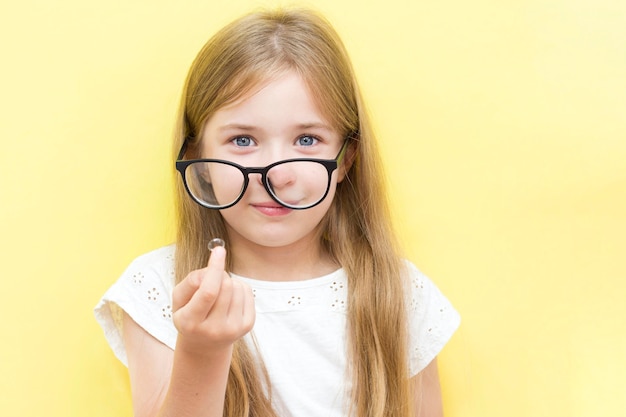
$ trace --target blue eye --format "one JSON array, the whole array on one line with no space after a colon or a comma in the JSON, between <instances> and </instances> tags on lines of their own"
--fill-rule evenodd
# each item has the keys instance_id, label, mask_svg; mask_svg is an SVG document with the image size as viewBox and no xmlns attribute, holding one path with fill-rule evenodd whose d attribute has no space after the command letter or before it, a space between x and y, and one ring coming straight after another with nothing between
<instances>
[{"instance_id":1,"label":"blue eye","mask_svg":"<svg viewBox=\"0 0 626 417\"><path fill-rule=\"evenodd\" d=\"M236 146L242 147L246 147L250 146L254 143L253 142L251 138L246 136L237 136L239 137L235 137L232 141Z\"/></svg>"},{"instance_id":2,"label":"blue eye","mask_svg":"<svg viewBox=\"0 0 626 417\"><path fill-rule=\"evenodd\" d=\"M311 146L317 143L318 139L313 136L307 135L303 135L298 138L298 144L302 146Z\"/></svg>"}]
</instances>

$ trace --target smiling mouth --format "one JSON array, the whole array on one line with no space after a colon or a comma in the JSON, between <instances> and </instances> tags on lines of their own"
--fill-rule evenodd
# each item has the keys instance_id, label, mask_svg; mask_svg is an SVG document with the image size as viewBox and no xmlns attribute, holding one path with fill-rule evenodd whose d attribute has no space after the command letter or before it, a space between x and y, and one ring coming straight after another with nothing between
<instances>
[{"instance_id":1,"label":"smiling mouth","mask_svg":"<svg viewBox=\"0 0 626 417\"><path fill-rule=\"evenodd\" d=\"M264 214L270 216L277 216L284 215L288 214L293 211L293 210L273 202L269 203L263 203L251 204L255 209Z\"/></svg>"},{"instance_id":2,"label":"smiling mouth","mask_svg":"<svg viewBox=\"0 0 626 417\"><path fill-rule=\"evenodd\" d=\"M263 203L253 203L250 205L256 206L254 207L271 208L277 208L284 207L279 204L275 202L267 202Z\"/></svg>"}]
</instances>

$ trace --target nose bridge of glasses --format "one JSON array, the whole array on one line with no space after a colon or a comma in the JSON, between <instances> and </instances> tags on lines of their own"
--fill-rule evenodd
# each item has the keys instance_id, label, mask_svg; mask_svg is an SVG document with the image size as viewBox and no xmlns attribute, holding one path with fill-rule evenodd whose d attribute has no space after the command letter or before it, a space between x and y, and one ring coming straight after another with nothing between
<instances>
[{"instance_id":1,"label":"nose bridge of glasses","mask_svg":"<svg viewBox=\"0 0 626 417\"><path fill-rule=\"evenodd\" d=\"M268 169L267 167L246 167L242 169L242 170L244 174L249 180L253 180L255 179L260 183L262 183Z\"/></svg>"},{"instance_id":2,"label":"nose bridge of glasses","mask_svg":"<svg viewBox=\"0 0 626 417\"><path fill-rule=\"evenodd\" d=\"M244 167L244 172L246 175L257 174L261 174L261 175L265 174L268 169L268 167Z\"/></svg>"},{"instance_id":3,"label":"nose bridge of glasses","mask_svg":"<svg viewBox=\"0 0 626 417\"><path fill-rule=\"evenodd\" d=\"M266 187L269 186L273 188L283 186L293 181L294 179L294 173L292 172L295 168L290 159L276 162L264 167L246 167L244 170L245 174L250 178L251 175L255 176L260 183L264 183Z\"/></svg>"}]
</instances>

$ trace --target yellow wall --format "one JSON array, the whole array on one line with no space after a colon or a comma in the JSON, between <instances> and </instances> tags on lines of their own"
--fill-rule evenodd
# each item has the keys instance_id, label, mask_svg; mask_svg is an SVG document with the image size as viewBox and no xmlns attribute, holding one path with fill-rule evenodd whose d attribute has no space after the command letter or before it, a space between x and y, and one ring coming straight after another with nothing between
<instances>
[{"instance_id":1,"label":"yellow wall","mask_svg":"<svg viewBox=\"0 0 626 417\"><path fill-rule=\"evenodd\" d=\"M464 316L462 326L442 355L440 362L447 415L468 417L537 416L626 416L626 131L626 4L623 0L465 1L460 0L371 2L323 0L315 3L336 25L351 52L383 144L398 222L409 256L436 281ZM93 318L91 308L133 257L172 240L171 177L167 170L170 133L183 77L196 51L215 29L251 7L275 2L229 1L3 1L0 5L0 144L0 243L2 286L0 292L0 414L10 416L119 416L131 414L126 370L116 362Z\"/></svg>"}]
</instances>

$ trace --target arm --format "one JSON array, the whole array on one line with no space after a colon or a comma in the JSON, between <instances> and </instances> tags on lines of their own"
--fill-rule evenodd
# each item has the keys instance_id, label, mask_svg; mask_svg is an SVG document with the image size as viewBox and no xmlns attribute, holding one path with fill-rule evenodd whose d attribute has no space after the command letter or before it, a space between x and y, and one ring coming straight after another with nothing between
<instances>
[{"instance_id":1,"label":"arm","mask_svg":"<svg viewBox=\"0 0 626 417\"><path fill-rule=\"evenodd\" d=\"M242 283L230 279L224 271L225 250L221 249L213 251L208 267L191 273L174 289L173 298L174 323L179 332L175 352L152 337L129 317L124 315L124 338L127 354L135 417L192 417L222 417L224 400L233 343L252 328L254 321L254 303L251 290Z\"/></svg>"},{"instance_id":2,"label":"arm","mask_svg":"<svg viewBox=\"0 0 626 417\"><path fill-rule=\"evenodd\" d=\"M412 378L412 384L415 394L415 415L418 417L443 417L443 410L437 362L436 358L418 374Z\"/></svg>"},{"instance_id":3,"label":"arm","mask_svg":"<svg viewBox=\"0 0 626 417\"><path fill-rule=\"evenodd\" d=\"M174 351L150 335L124 312L123 325L123 336L127 355L134 414L137 417L157 416L158 407L163 401L168 389L172 367Z\"/></svg>"}]
</instances>

